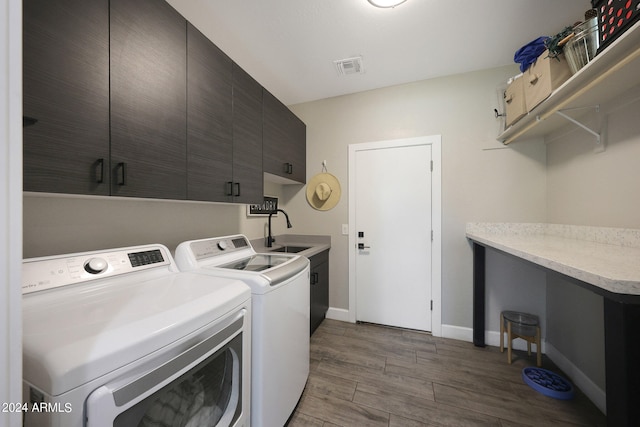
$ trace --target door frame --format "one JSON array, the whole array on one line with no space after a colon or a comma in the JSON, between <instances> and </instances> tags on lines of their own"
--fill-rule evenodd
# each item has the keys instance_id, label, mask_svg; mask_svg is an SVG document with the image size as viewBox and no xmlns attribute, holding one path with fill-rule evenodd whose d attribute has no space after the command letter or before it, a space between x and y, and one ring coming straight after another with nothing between
<instances>
[{"instance_id":1,"label":"door frame","mask_svg":"<svg viewBox=\"0 0 640 427\"><path fill-rule=\"evenodd\" d=\"M6 379L0 386L0 403L18 403L22 401L22 295L21 278L23 253L22 248L23 221L22 162L22 74L22 1L2 0L0 4L0 24L5 29L0 35L0 69L3 77L0 86L0 132L3 141L1 150L0 163L3 172L0 178L0 199L2 203L0 210L0 225L2 246L0 250L0 312L6 313L0 329L0 370ZM0 425L22 425L22 414L18 411L0 413Z\"/></svg>"},{"instance_id":2,"label":"door frame","mask_svg":"<svg viewBox=\"0 0 640 427\"><path fill-rule=\"evenodd\" d=\"M357 152L375 149L394 148L422 145L431 145L433 166L432 177L432 228L433 232L431 282L432 288L431 292L433 304L431 315L432 319L432 336L442 337L441 308L441 263L442 241L441 192L442 182L441 159L441 135L432 135L417 137L361 143L348 145L348 210L350 229L348 238L349 270L349 310L348 317L350 322L356 323L356 270L357 240L355 226L355 190L356 172L355 164Z\"/></svg>"}]
</instances>

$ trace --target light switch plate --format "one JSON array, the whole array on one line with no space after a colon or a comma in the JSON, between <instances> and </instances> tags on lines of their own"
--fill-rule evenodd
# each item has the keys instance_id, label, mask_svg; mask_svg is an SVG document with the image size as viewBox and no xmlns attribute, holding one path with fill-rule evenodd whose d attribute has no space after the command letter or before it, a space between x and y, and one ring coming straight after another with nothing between
<instances>
[{"instance_id":1,"label":"light switch plate","mask_svg":"<svg viewBox=\"0 0 640 427\"><path fill-rule=\"evenodd\" d=\"M349 231L348 224L342 224L342 235L348 235Z\"/></svg>"}]
</instances>

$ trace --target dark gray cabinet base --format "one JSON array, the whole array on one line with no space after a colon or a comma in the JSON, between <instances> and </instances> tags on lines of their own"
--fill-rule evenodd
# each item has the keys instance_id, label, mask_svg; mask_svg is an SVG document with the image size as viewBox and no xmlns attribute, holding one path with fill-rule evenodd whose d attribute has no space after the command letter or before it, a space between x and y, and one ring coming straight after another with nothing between
<instances>
[{"instance_id":1,"label":"dark gray cabinet base","mask_svg":"<svg viewBox=\"0 0 640 427\"><path fill-rule=\"evenodd\" d=\"M325 318L329 303L329 249L310 257L310 304L310 334L312 334L322 322Z\"/></svg>"}]
</instances>

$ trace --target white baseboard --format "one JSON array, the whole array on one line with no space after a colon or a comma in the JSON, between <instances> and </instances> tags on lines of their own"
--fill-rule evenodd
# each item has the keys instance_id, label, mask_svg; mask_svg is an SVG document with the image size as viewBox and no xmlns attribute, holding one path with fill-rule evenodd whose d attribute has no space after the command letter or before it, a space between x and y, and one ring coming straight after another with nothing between
<instances>
[{"instance_id":1,"label":"white baseboard","mask_svg":"<svg viewBox=\"0 0 640 427\"><path fill-rule=\"evenodd\" d=\"M603 390L552 345L548 343L547 348L547 355L570 379L606 416L606 391Z\"/></svg>"},{"instance_id":2,"label":"white baseboard","mask_svg":"<svg viewBox=\"0 0 640 427\"><path fill-rule=\"evenodd\" d=\"M347 309L343 309L339 308L329 307L326 313L326 318L334 320L342 321L346 322L355 323L355 316ZM431 332L434 337L440 337L442 332L442 327L438 321L434 320L432 324L432 330Z\"/></svg>"},{"instance_id":3,"label":"white baseboard","mask_svg":"<svg viewBox=\"0 0 640 427\"><path fill-rule=\"evenodd\" d=\"M472 328L462 327L450 325L443 325L442 328L443 338L449 338L469 342L473 342L473 332ZM485 334L485 344L492 346L499 347L500 343L500 331L487 331ZM527 350L526 341L519 339L513 340L513 348L517 350ZM541 341L542 353L545 354L545 350L546 344L544 338ZM537 351L534 344L532 347L532 351Z\"/></svg>"},{"instance_id":4,"label":"white baseboard","mask_svg":"<svg viewBox=\"0 0 640 427\"><path fill-rule=\"evenodd\" d=\"M327 318L340 321L349 322L349 310L345 309L341 309L337 308L329 307L326 314L326 318Z\"/></svg>"},{"instance_id":5,"label":"white baseboard","mask_svg":"<svg viewBox=\"0 0 640 427\"><path fill-rule=\"evenodd\" d=\"M445 338L454 339L469 342L473 342L473 336L472 329L470 328L456 326L443 324L442 327L442 337Z\"/></svg>"}]
</instances>

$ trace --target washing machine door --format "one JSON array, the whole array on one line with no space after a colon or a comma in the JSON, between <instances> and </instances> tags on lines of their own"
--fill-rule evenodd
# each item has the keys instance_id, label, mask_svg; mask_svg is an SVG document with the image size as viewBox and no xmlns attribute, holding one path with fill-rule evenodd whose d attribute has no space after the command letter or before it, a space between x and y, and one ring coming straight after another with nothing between
<instances>
[{"instance_id":1,"label":"washing machine door","mask_svg":"<svg viewBox=\"0 0 640 427\"><path fill-rule=\"evenodd\" d=\"M242 368L243 352L243 328L245 309L225 325L213 327L206 338L175 355L171 354L169 358L155 358L162 363L146 363L119 379L100 387L90 394L86 402L87 427L148 427L162 425L187 427L206 426L239 426L246 417L243 413L243 393Z\"/></svg>"}]
</instances>

